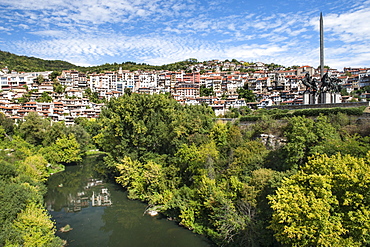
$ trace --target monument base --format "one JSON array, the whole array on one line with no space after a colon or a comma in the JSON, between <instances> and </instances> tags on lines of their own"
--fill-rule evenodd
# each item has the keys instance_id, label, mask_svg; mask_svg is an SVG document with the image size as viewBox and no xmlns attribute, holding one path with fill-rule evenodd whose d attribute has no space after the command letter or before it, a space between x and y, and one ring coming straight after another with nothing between
<instances>
[{"instance_id":1,"label":"monument base","mask_svg":"<svg viewBox=\"0 0 370 247\"><path fill-rule=\"evenodd\" d=\"M320 103L324 104L341 103L341 95L339 93L325 92L326 93L321 93Z\"/></svg>"},{"instance_id":2,"label":"monument base","mask_svg":"<svg viewBox=\"0 0 370 247\"><path fill-rule=\"evenodd\" d=\"M310 93L304 93L303 98L303 104L318 104L319 102L319 100L316 94L317 93L308 92Z\"/></svg>"}]
</instances>

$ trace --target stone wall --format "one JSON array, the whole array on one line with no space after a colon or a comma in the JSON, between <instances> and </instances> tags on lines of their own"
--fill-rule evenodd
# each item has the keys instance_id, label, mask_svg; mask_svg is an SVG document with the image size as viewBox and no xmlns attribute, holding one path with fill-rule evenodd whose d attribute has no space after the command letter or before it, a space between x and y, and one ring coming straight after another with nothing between
<instances>
[{"instance_id":1,"label":"stone wall","mask_svg":"<svg viewBox=\"0 0 370 247\"><path fill-rule=\"evenodd\" d=\"M281 105L267 106L266 109L286 109L290 110L305 109L324 108L349 107L355 107L366 106L366 107L370 106L369 102L348 102L344 103L340 103L322 104L317 104L297 105Z\"/></svg>"},{"instance_id":2,"label":"stone wall","mask_svg":"<svg viewBox=\"0 0 370 247\"><path fill-rule=\"evenodd\" d=\"M258 139L265 145L267 149L274 150L275 150L281 147L286 144L286 139L280 137L276 137L276 136L269 134L271 135L265 134L260 134L260 136L256 139Z\"/></svg>"}]
</instances>

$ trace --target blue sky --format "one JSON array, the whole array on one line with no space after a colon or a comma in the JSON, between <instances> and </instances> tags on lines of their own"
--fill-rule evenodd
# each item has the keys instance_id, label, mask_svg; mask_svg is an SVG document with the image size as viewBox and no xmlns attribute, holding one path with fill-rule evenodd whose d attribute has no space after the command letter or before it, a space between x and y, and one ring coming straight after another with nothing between
<instances>
[{"instance_id":1,"label":"blue sky","mask_svg":"<svg viewBox=\"0 0 370 247\"><path fill-rule=\"evenodd\" d=\"M246 0L169 0L165 1L151 0L0 0L0 50L7 51L20 55L32 56L47 59L59 59L86 66L108 63L131 61L156 65L166 64L191 58L196 58L200 61L215 59L235 59L250 62L278 63L285 66L298 65L308 65L316 67L319 65L319 14L323 12L325 29L325 64L341 70L345 67L370 67L370 0L312 0L308 1Z\"/></svg>"}]
</instances>

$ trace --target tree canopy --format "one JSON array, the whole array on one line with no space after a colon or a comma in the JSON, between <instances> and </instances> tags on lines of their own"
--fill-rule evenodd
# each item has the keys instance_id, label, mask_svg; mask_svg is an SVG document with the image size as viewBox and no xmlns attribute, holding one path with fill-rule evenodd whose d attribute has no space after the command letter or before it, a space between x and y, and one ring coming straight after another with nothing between
<instances>
[{"instance_id":1,"label":"tree canopy","mask_svg":"<svg viewBox=\"0 0 370 247\"><path fill-rule=\"evenodd\" d=\"M20 137L14 136L11 139L0 137L0 240L0 246L43 246L58 247L63 245L62 240L54 235L56 230L54 224L44 208L43 194L46 190L44 183L49 175L47 160L38 152L37 148L21 139Z\"/></svg>"},{"instance_id":2,"label":"tree canopy","mask_svg":"<svg viewBox=\"0 0 370 247\"><path fill-rule=\"evenodd\" d=\"M318 116L314 119L303 116L294 116L281 121L274 120L266 109L257 112L263 115L254 125L245 126L213 120L214 115L204 106L191 107L181 106L165 95L146 95L130 94L110 102L104 110L98 123L102 130L94 137L99 146L109 153L106 162L107 167L113 168L118 183L127 188L129 197L147 202L150 209L159 211L171 217L194 232L206 235L219 245L232 246L276 246L280 244L292 246L339 245L355 245L367 244L366 240L358 240L362 230L366 234L367 229L354 224L356 220L364 224L369 224L365 213L361 214L360 205L356 210L342 211L348 208L346 196L350 196L352 201L365 197L361 191L352 195L346 186L352 182L342 180L341 175L361 182L365 175L357 179L343 171L352 171L357 166L345 167L350 164L367 162L366 154L370 147L368 138L346 132L350 121L341 115ZM279 134L284 141L277 146L269 139L265 144L260 138L260 134ZM334 167L324 175L315 175L329 163ZM333 195L339 198L338 193L344 196L336 200ZM358 158L346 155L354 153ZM291 226L291 232L283 232ZM342 163L335 169L335 163ZM90 129L90 124L86 122L86 126ZM342 210L338 208L342 202Z\"/></svg>"},{"instance_id":3,"label":"tree canopy","mask_svg":"<svg viewBox=\"0 0 370 247\"><path fill-rule=\"evenodd\" d=\"M11 120L0 114L0 195L5 200L0 200L0 245L22 245L27 246L28 242L51 246L59 240L50 236L55 230L42 207L43 201L42 194L45 189L43 182L59 163L78 163L86 150L98 148L106 152L105 167L128 192L129 197L147 202L149 209L158 211L197 233L206 235L219 246L370 246L369 189L370 143L368 123L353 117L352 111L338 111L334 107L331 112L305 111L298 114L289 114L285 111L264 109L247 112L258 119L252 124L239 124L239 121L227 122L217 118L208 106L185 106L179 104L167 94L153 95L130 93L108 102L99 119L76 118L75 126L68 127L63 123L55 123L31 112L20 125L13 125ZM236 116L247 114L246 109L242 108L231 113Z\"/></svg>"},{"instance_id":4,"label":"tree canopy","mask_svg":"<svg viewBox=\"0 0 370 247\"><path fill-rule=\"evenodd\" d=\"M314 156L294 175L284 181L281 187L277 189L276 195L269 196L271 207L275 210L272 217L271 228L276 232L275 236L280 243L292 246L365 246L370 244L370 196L368 192L370 188L370 162L370 152L366 158L358 158L347 155L343 156L339 154L330 157L326 155Z\"/></svg>"},{"instance_id":5,"label":"tree canopy","mask_svg":"<svg viewBox=\"0 0 370 247\"><path fill-rule=\"evenodd\" d=\"M103 149L112 153L114 157L121 157L125 155L136 158L142 157L146 154L150 153L163 154L173 154L178 146L191 135L204 132L212 126L212 110L204 106L182 106L169 96L164 94L155 95L135 94L130 94L110 101L102 112L101 121L101 132L96 136L96 140Z\"/></svg>"}]
</instances>

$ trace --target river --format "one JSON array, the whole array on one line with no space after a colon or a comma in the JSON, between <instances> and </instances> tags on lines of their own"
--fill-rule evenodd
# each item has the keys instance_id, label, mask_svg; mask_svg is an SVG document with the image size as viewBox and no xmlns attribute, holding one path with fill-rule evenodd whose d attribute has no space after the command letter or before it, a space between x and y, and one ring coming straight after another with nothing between
<instances>
[{"instance_id":1,"label":"river","mask_svg":"<svg viewBox=\"0 0 370 247\"><path fill-rule=\"evenodd\" d=\"M136 201L127 199L127 193L118 185L111 180L106 178L98 172L102 159L98 156L88 156L80 165L72 166L67 166L65 171L50 176L48 183L48 191L45 198L46 207L55 222L58 230L63 227L69 224L72 230L68 232L57 231L57 235L63 239L67 240L68 246L109 246L113 247L118 246L126 246L135 247L148 246L155 247L164 246L169 247L173 246L180 247L184 246L199 247L212 246L212 244L205 238L179 226L176 222L170 221L161 215L154 216L144 215L146 204Z\"/></svg>"}]
</instances>

